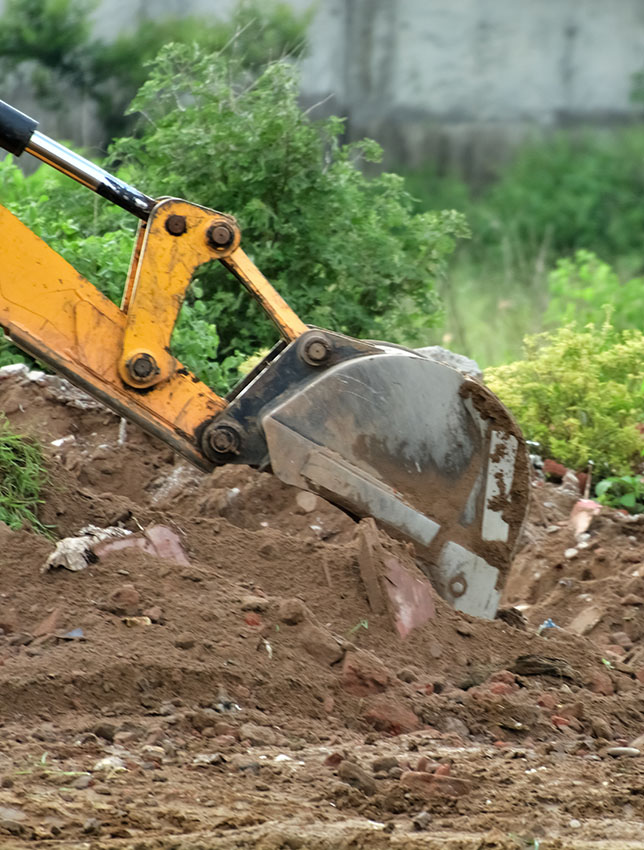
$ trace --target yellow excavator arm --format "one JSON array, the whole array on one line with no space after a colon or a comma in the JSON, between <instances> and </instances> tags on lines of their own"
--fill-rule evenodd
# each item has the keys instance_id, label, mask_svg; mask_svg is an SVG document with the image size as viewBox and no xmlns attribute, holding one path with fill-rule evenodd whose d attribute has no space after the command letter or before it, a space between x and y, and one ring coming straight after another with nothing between
<instances>
[{"instance_id":1,"label":"yellow excavator arm","mask_svg":"<svg viewBox=\"0 0 644 850\"><path fill-rule=\"evenodd\" d=\"M35 121L0 100L0 145L16 155L28 152L141 219L119 308L6 209L0 206L0 326L14 343L207 471L222 463L243 463L273 472L283 481L318 493L357 517L372 516L388 530L415 543L420 563L441 595L458 609L482 616L493 617L527 507L529 487L527 456L523 438L508 412L482 384L413 351L383 343L367 342L305 325L243 252L240 231L233 217L178 199L149 197L39 132ZM252 372L223 399L174 359L169 342L194 269L211 259L221 262L257 301L279 331L280 341Z\"/></svg>"}]
</instances>

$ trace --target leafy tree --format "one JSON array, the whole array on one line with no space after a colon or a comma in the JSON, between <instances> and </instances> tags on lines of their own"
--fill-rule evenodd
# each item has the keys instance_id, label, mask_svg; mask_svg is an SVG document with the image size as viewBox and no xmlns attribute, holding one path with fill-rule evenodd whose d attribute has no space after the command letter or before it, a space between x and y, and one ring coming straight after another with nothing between
<instances>
[{"instance_id":1,"label":"leafy tree","mask_svg":"<svg viewBox=\"0 0 644 850\"><path fill-rule=\"evenodd\" d=\"M0 20L0 68L7 74L24 65L37 94L46 105L65 109L70 90L94 101L108 140L131 129L134 122L125 115L128 105L147 76L146 67L163 45L172 42L189 44L198 43L207 51L215 53L225 49L249 74L254 74L269 61L301 55L306 43L305 35L311 13L297 14L287 3L270 0L240 0L227 20L206 19L193 16L152 18L141 22L131 31L120 35L112 42L92 37L91 14L98 0L8 0L4 14Z\"/></svg>"},{"instance_id":2,"label":"leafy tree","mask_svg":"<svg viewBox=\"0 0 644 850\"><path fill-rule=\"evenodd\" d=\"M370 179L359 168L362 159L377 160L381 149L374 143L341 144L342 122L335 117L316 124L299 108L296 70L287 62L273 63L252 80L243 67L223 54L212 56L196 46L172 45L162 49L132 107L147 117L138 136L118 140L112 148L110 167L152 196L173 195L236 215L243 231L243 245L263 272L305 321L352 335L406 342L405 325L411 320L420 333L435 324L441 313L434 285L458 236L467 234L463 217L453 211L418 214L400 176L386 173ZM17 176L11 163L4 166L8 205L84 274L118 302L127 266L134 224L130 217L56 174ZM230 377L231 356L246 355L275 342L275 331L240 285L217 263L202 269L184 306L173 342L178 356L210 384L220 389ZM224 372L214 363L217 345Z\"/></svg>"}]
</instances>

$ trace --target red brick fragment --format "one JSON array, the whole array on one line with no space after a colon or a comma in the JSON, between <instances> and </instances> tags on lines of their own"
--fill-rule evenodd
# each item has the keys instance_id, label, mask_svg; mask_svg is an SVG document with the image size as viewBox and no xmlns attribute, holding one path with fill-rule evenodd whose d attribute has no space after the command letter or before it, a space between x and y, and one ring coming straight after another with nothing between
<instances>
[{"instance_id":1,"label":"red brick fragment","mask_svg":"<svg viewBox=\"0 0 644 850\"><path fill-rule=\"evenodd\" d=\"M372 703L362 715L364 721L377 730L394 735L403 734L417 730L420 726L419 719L413 711L391 699L381 699Z\"/></svg>"},{"instance_id":2,"label":"red brick fragment","mask_svg":"<svg viewBox=\"0 0 644 850\"><path fill-rule=\"evenodd\" d=\"M467 780L453 777L449 775L431 774L413 771L409 771L402 774L400 781L401 786L420 796L428 798L439 796L460 797L470 792L473 784Z\"/></svg>"},{"instance_id":3,"label":"red brick fragment","mask_svg":"<svg viewBox=\"0 0 644 850\"><path fill-rule=\"evenodd\" d=\"M362 697L372 694L381 693L385 691L391 679L390 673L383 663L373 654L361 650L347 652L343 662L341 682L344 689L353 695Z\"/></svg>"}]
</instances>

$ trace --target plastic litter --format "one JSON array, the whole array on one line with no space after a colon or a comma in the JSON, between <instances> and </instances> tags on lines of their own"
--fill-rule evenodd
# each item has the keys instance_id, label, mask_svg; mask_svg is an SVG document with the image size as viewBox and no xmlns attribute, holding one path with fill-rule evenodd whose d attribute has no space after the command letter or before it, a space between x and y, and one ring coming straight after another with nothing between
<instances>
[{"instance_id":1,"label":"plastic litter","mask_svg":"<svg viewBox=\"0 0 644 850\"><path fill-rule=\"evenodd\" d=\"M542 632L551 629L561 629L551 618L547 618L537 629L537 634L541 636Z\"/></svg>"}]
</instances>

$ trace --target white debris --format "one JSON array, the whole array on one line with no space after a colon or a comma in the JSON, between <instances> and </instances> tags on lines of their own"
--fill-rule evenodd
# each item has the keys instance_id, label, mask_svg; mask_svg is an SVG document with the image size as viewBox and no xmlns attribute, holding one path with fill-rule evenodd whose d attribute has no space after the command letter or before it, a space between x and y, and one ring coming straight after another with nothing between
<instances>
[{"instance_id":1,"label":"white debris","mask_svg":"<svg viewBox=\"0 0 644 850\"><path fill-rule=\"evenodd\" d=\"M239 487L233 487L228 490L226 494L226 504L229 505L233 503L239 495L241 491Z\"/></svg>"},{"instance_id":2,"label":"white debris","mask_svg":"<svg viewBox=\"0 0 644 850\"><path fill-rule=\"evenodd\" d=\"M118 438L117 442L119 446L123 446L125 444L127 436L127 421L125 418L121 418L119 424Z\"/></svg>"},{"instance_id":3,"label":"white debris","mask_svg":"<svg viewBox=\"0 0 644 850\"><path fill-rule=\"evenodd\" d=\"M28 371L28 367L23 363L15 363L13 364L8 364L0 368L0 379L20 375L27 375Z\"/></svg>"},{"instance_id":4,"label":"white debris","mask_svg":"<svg viewBox=\"0 0 644 850\"><path fill-rule=\"evenodd\" d=\"M110 755L112 756L107 756L99 760L93 767L93 772L106 772L111 773L123 771L127 769L123 760L119 756Z\"/></svg>"},{"instance_id":5,"label":"white debris","mask_svg":"<svg viewBox=\"0 0 644 850\"><path fill-rule=\"evenodd\" d=\"M68 435L51 441L51 445L55 447L60 447L64 445L75 441L75 435Z\"/></svg>"},{"instance_id":6,"label":"white debris","mask_svg":"<svg viewBox=\"0 0 644 850\"><path fill-rule=\"evenodd\" d=\"M564 557L567 559L572 559L578 556L578 549L576 548L567 548L564 553Z\"/></svg>"},{"instance_id":7,"label":"white debris","mask_svg":"<svg viewBox=\"0 0 644 850\"><path fill-rule=\"evenodd\" d=\"M199 753L193 759L192 764L197 767L207 767L219 764L224 761L223 756L219 753Z\"/></svg>"},{"instance_id":8,"label":"white debris","mask_svg":"<svg viewBox=\"0 0 644 850\"><path fill-rule=\"evenodd\" d=\"M109 540L125 537L133 533L126 529L113 527L101 528L94 526L88 526L80 530L79 537L65 538L58 543L55 550L47 559L42 571L46 572L53 569L63 568L72 571L79 571L85 569L89 564L98 560L92 548L99 543Z\"/></svg>"}]
</instances>

